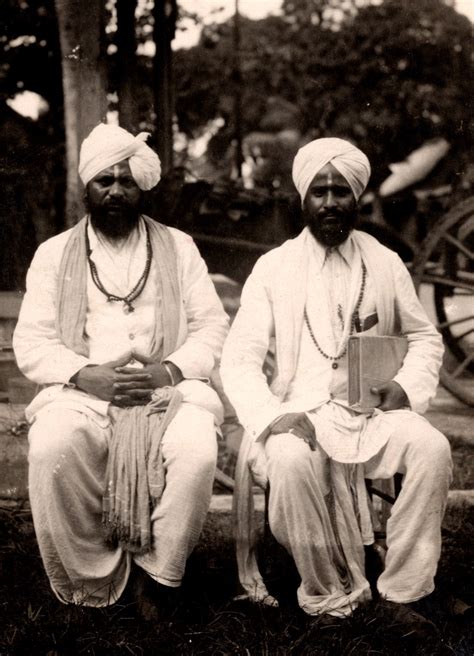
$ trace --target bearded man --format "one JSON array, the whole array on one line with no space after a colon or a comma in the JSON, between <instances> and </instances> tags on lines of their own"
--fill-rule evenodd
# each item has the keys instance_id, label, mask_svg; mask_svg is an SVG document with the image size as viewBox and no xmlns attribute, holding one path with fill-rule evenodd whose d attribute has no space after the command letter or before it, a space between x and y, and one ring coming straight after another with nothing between
<instances>
[{"instance_id":1,"label":"bearded man","mask_svg":"<svg viewBox=\"0 0 474 656\"><path fill-rule=\"evenodd\" d=\"M163 225L140 213L144 191L152 189L160 179L160 158L146 144L146 132L135 137L120 127L101 124L82 142L78 172L85 187L87 214L77 225L40 245L27 275L27 288L13 340L18 365L27 377L44 387L25 411L29 423L29 494L38 544L51 587L61 602L103 607L118 600L126 585L133 562L155 582L151 584L157 599L167 604L181 583L187 559L199 537L210 503L217 454L216 428L222 420L222 407L216 394L207 383L227 335L228 320L196 246L188 235ZM143 610L150 615L150 603Z\"/></svg>"},{"instance_id":2,"label":"bearded man","mask_svg":"<svg viewBox=\"0 0 474 656\"><path fill-rule=\"evenodd\" d=\"M301 198L306 226L300 235L261 257L243 288L241 305L224 348L221 367L223 386L246 431L237 476L237 494L242 496L249 465L259 483L269 483L269 520L271 532L293 557L302 581L297 593L300 607L309 615L341 618L350 614L359 602L370 599L370 588L365 576L363 545L374 541L363 478L388 479L398 472L403 473L403 485L388 522L386 567L378 581L378 591L386 606L403 624L410 623L414 632L428 633L435 627L410 605L431 594L441 546L440 528L451 478L451 459L448 441L421 416L436 390L443 348L441 339L418 300L408 272L399 257L372 237L354 229L357 218L357 202L369 181L370 165L366 156L348 141L324 137L300 148L293 163L293 180ZM356 331L368 335L406 335L409 350L398 375L378 388L382 404L372 413L348 407L348 337ZM250 526L245 526L248 504L238 500L239 533L238 553L241 582L251 598L268 602L269 596L257 568L253 552L241 553L246 542L253 534ZM270 386L261 369L272 339L275 344L275 373Z\"/></svg>"}]
</instances>

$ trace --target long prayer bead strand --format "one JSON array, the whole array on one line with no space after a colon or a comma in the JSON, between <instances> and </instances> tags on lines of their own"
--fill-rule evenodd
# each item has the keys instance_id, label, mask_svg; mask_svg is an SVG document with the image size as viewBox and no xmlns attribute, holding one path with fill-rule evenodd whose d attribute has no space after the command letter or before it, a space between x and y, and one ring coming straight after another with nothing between
<instances>
[{"instance_id":1,"label":"long prayer bead strand","mask_svg":"<svg viewBox=\"0 0 474 656\"><path fill-rule=\"evenodd\" d=\"M122 297L113 294L107 291L100 279L96 266L91 257L91 250L87 232L87 224L86 227L86 250L92 279L97 288L106 296L108 302L124 302L128 312L133 312L135 308L132 303L142 292L146 284L149 274L151 268L152 252L151 242L148 229L146 225L146 242L147 256L144 270L137 283L134 287L126 296Z\"/></svg>"},{"instance_id":2,"label":"long prayer bead strand","mask_svg":"<svg viewBox=\"0 0 474 656\"><path fill-rule=\"evenodd\" d=\"M341 359L347 353L348 341L346 343L342 352L336 356L332 356L324 352L320 346L314 334L308 318L307 310L305 305L304 314L304 319L313 342L320 354L326 359L332 361L332 367L337 370L338 366L337 361ZM359 311L361 306L365 291L367 271L364 262L362 262L362 279L361 286L357 302L353 314L352 312L350 330L349 334L352 335L355 327L356 319L359 315Z\"/></svg>"}]
</instances>

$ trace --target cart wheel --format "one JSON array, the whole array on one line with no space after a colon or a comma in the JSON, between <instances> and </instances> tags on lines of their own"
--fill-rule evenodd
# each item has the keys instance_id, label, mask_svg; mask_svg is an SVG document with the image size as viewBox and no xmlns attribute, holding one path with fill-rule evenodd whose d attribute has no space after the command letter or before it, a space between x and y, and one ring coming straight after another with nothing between
<instances>
[{"instance_id":1,"label":"cart wheel","mask_svg":"<svg viewBox=\"0 0 474 656\"><path fill-rule=\"evenodd\" d=\"M474 198L472 197L455 206L431 232L423 243L421 248L413 263L412 272L415 286L418 292L422 284L432 285L434 302L437 319L437 326L443 337L447 350L440 376L441 383L459 399L470 405L474 405Z\"/></svg>"}]
</instances>

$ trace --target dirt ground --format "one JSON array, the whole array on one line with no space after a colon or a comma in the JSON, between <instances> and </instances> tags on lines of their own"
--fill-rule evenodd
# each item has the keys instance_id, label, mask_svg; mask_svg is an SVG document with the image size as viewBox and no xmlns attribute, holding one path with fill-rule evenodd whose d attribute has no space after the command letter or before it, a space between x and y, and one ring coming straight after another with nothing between
<instances>
[{"instance_id":1,"label":"dirt ground","mask_svg":"<svg viewBox=\"0 0 474 656\"><path fill-rule=\"evenodd\" d=\"M96 655L207 655L283 656L297 654L321 656L411 654L469 656L474 652L474 629L466 616L456 615L455 598L469 604L474 603L472 538L474 526L474 508L453 510L446 517L443 532L443 550L432 607L431 617L440 630L440 637L430 643L416 644L408 638L400 638L400 630L375 601L358 609L351 618L341 621L340 626L330 630L311 620L298 609L295 595L298 579L290 559L269 537L262 544L262 566L270 591L281 601L278 609L264 608L233 600L239 592L231 533L231 517L225 514L210 514L197 549L190 559L183 587L182 603L174 616L155 625L142 621L127 594L116 604L106 609L93 609L61 605L51 592L41 564L29 510L3 508L0 512L0 601L1 607L0 656L46 655L51 656Z\"/></svg>"}]
</instances>

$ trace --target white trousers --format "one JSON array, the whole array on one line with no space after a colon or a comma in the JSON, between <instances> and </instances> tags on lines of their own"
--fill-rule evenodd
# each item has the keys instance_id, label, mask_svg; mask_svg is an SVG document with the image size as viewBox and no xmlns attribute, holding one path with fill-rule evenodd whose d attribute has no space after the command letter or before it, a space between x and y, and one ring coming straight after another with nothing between
<instances>
[{"instance_id":1,"label":"white trousers","mask_svg":"<svg viewBox=\"0 0 474 656\"><path fill-rule=\"evenodd\" d=\"M375 479L391 478L397 471L403 475L403 488L393 507L387 526L387 541L388 549L385 569L378 581L378 589L382 597L395 602L404 603L416 601L432 592L441 548L441 524L446 504L452 469L449 443L443 435L415 413L400 413L400 423L381 450L364 464L365 477ZM270 485L269 520L272 533L293 557L301 579L298 595L299 604L307 613L315 615L333 610L333 614L348 614L356 604L347 583L328 502L330 487L326 454L319 448L314 452L300 439L291 434L281 434L268 437L265 447Z\"/></svg>"},{"instance_id":2,"label":"white trousers","mask_svg":"<svg viewBox=\"0 0 474 656\"><path fill-rule=\"evenodd\" d=\"M132 557L119 547L111 549L105 546L101 522L108 444L112 430L112 422L103 417L96 421L89 415L51 403L38 414L29 432L29 493L36 534L44 566L54 592L62 602L96 606L105 606L116 601L123 591L129 575ZM214 416L206 410L184 402L164 435L162 445L165 473L165 487L161 499L152 514L153 548L148 554L133 557L136 563L158 582L173 587L180 586L187 559L197 542L210 504L217 456L217 446Z\"/></svg>"}]
</instances>

